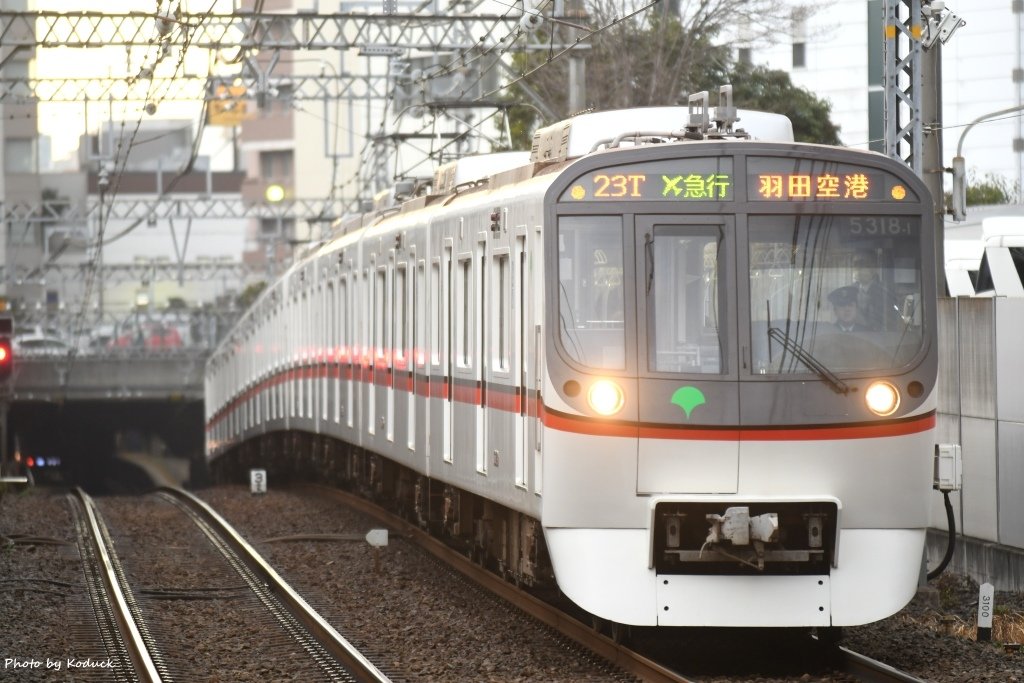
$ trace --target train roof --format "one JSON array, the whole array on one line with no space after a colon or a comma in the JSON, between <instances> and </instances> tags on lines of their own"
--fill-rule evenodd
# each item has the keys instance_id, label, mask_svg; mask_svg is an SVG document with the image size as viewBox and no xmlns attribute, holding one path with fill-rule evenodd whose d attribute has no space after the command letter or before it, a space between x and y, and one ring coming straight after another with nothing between
<instances>
[{"instance_id":1,"label":"train roof","mask_svg":"<svg viewBox=\"0 0 1024 683\"><path fill-rule=\"evenodd\" d=\"M437 194L447 194L464 185L490 177L503 172L528 165L530 161L530 152L516 151L467 156L439 166L435 174L434 179L433 192Z\"/></svg>"},{"instance_id":2,"label":"train roof","mask_svg":"<svg viewBox=\"0 0 1024 683\"><path fill-rule=\"evenodd\" d=\"M507 152L467 156L439 167L430 184L414 181L404 181L377 195L371 207L339 219L332 227L330 241L369 228L395 213L409 213L439 203L448 203L459 195L500 188L552 172L576 159L605 148L627 147L656 142L716 139L751 139L772 142L794 142L792 125L787 116L751 110L738 110L731 106L731 89L724 85L719 107L707 107L707 92L691 96L689 106L643 107L581 114L536 131L531 152ZM309 255L331 247L320 244L308 247L302 255ZM429 186L429 194L421 191Z\"/></svg>"},{"instance_id":3,"label":"train roof","mask_svg":"<svg viewBox=\"0 0 1024 683\"><path fill-rule=\"evenodd\" d=\"M686 129L690 125L692 112L687 106L662 106L625 109L582 114L541 129L535 133L530 160L534 162L560 161L585 156L602 146L633 138L649 137L686 138ZM733 110L737 126L733 126L735 133L758 140L780 142L794 142L792 122L785 115L748 110ZM712 121L719 121L719 108L710 108L708 117Z\"/></svg>"}]
</instances>

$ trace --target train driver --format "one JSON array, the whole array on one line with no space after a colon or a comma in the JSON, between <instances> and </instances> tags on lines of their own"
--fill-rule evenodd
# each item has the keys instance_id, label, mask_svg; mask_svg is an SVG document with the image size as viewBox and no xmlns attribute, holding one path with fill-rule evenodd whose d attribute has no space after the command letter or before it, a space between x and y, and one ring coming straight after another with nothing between
<instances>
[{"instance_id":1,"label":"train driver","mask_svg":"<svg viewBox=\"0 0 1024 683\"><path fill-rule=\"evenodd\" d=\"M864 254L860 254L854 260L854 287L857 293L858 319L867 329L876 330L886 329L890 326L898 324L899 309L895 302L895 298L888 292L879 277L872 258Z\"/></svg>"},{"instance_id":2,"label":"train driver","mask_svg":"<svg viewBox=\"0 0 1024 683\"><path fill-rule=\"evenodd\" d=\"M835 289L827 296L833 307L835 318L835 326L838 331L847 332L865 332L870 328L858 321L858 289L856 285L850 285Z\"/></svg>"}]
</instances>

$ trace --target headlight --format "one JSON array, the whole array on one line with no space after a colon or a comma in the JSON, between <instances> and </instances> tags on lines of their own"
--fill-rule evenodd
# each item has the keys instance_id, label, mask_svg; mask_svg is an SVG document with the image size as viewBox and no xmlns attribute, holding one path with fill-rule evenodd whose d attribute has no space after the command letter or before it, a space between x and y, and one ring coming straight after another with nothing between
<instances>
[{"instance_id":1,"label":"headlight","mask_svg":"<svg viewBox=\"0 0 1024 683\"><path fill-rule=\"evenodd\" d=\"M592 384L587 395L589 405L596 412L605 416L610 416L621 410L624 404L624 394L621 388L613 380L601 379Z\"/></svg>"},{"instance_id":2,"label":"headlight","mask_svg":"<svg viewBox=\"0 0 1024 683\"><path fill-rule=\"evenodd\" d=\"M891 415L896 412L900 404L900 396L898 391L895 386L888 382L882 381L876 381L869 386L865 394L865 400L868 408L875 414L883 417Z\"/></svg>"}]
</instances>

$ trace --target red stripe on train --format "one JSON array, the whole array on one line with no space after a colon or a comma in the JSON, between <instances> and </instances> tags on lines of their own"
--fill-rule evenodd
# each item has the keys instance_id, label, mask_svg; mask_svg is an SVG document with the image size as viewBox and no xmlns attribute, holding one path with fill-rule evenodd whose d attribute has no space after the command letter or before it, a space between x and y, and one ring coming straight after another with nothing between
<instances>
[{"instance_id":1,"label":"red stripe on train","mask_svg":"<svg viewBox=\"0 0 1024 683\"><path fill-rule=\"evenodd\" d=\"M839 440L901 436L923 432L934 428L936 423L934 412L919 416L881 423L810 425L779 427L692 427L681 425L635 423L567 414L546 407L534 397L527 402L527 415L539 418L546 427L570 433L631 438L666 439L693 441L772 441ZM520 412L523 398L517 387L489 384L484 392L479 383L456 382L453 390L447 377L431 378L420 376L415 382L418 395L448 400L449 394L457 402L480 406L486 397L486 407L507 412ZM206 429L211 428L239 405L268 387L300 379L341 375L349 379L361 375L367 379L377 373L379 386L391 386L392 373L365 367L352 372L351 366L341 370L307 366L283 371L248 389L234 399L211 419ZM413 373L404 372L396 383L399 390L411 391L414 384Z\"/></svg>"},{"instance_id":2,"label":"red stripe on train","mask_svg":"<svg viewBox=\"0 0 1024 683\"><path fill-rule=\"evenodd\" d=\"M935 427L936 419L934 412L893 422L831 425L807 425L780 427L725 427L721 428L642 424L570 415L542 407L542 421L544 425L555 430L587 435L653 439L729 441L780 441L841 440L903 436L927 431Z\"/></svg>"}]
</instances>

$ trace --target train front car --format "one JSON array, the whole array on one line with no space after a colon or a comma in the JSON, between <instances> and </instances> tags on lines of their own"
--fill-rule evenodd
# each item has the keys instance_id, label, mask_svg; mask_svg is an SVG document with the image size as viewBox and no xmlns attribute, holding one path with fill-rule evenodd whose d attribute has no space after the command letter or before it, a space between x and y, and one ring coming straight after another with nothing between
<instances>
[{"instance_id":1,"label":"train front car","mask_svg":"<svg viewBox=\"0 0 1024 683\"><path fill-rule=\"evenodd\" d=\"M932 492L937 360L933 229L928 191L905 167L881 155L809 145L734 141L705 141L614 150L588 155L566 168L550 188L545 200L546 375L542 399L544 478L542 523L559 586L568 597L596 616L621 624L683 626L842 626L871 622L892 614L908 603L917 588Z\"/></svg>"}]
</instances>

